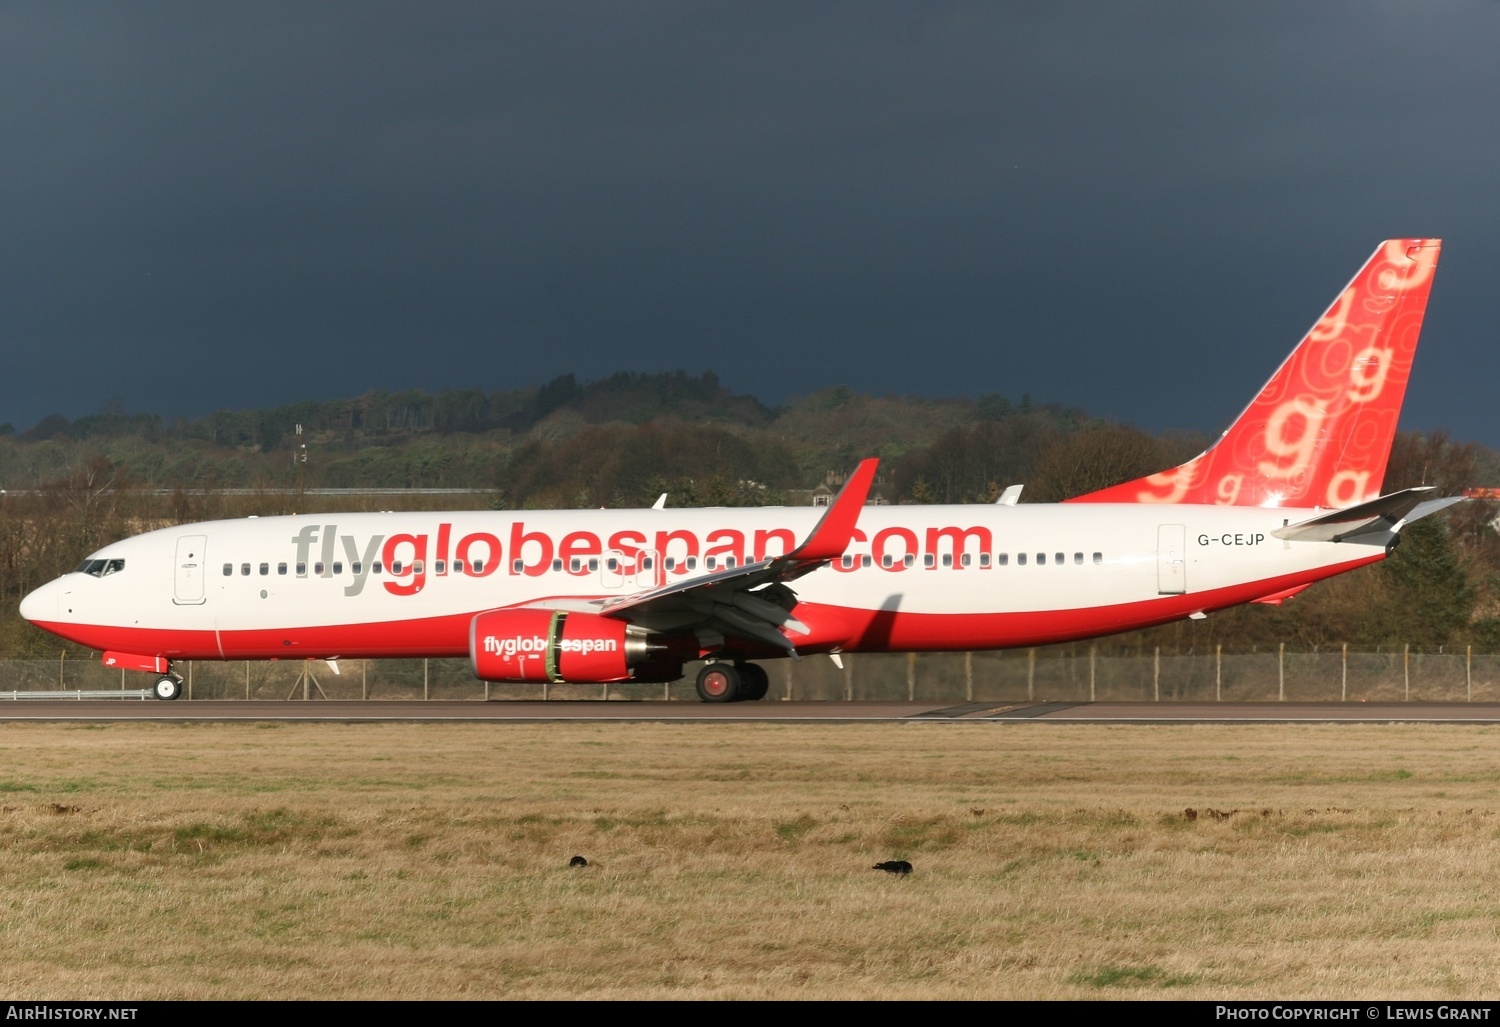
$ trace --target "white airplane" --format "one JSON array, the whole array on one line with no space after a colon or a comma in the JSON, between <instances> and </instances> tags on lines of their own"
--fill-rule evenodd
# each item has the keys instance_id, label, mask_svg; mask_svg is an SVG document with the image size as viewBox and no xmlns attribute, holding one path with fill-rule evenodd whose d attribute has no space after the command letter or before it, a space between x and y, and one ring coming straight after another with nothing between
<instances>
[{"instance_id":1,"label":"white airplane","mask_svg":"<svg viewBox=\"0 0 1500 1027\"><path fill-rule=\"evenodd\" d=\"M659 682L679 679L688 661L705 660L696 691L708 703L762 698L767 672L751 660L860 652L968 650L1042 645L1152 626L1249 602L1278 602L1318 580L1384 559L1405 525L1459 500L1418 489L1379 494L1440 248L1439 240L1397 239L1384 242L1217 444L1182 466L1055 505L1016 505L1014 487L994 506L865 506L877 461L861 462L828 509L793 508L354 513L226 520L161 529L111 544L25 598L19 612L34 625L101 652L104 665L153 673L158 698L174 699L182 686L171 665L181 660L469 657L476 677L492 681Z\"/></svg>"}]
</instances>

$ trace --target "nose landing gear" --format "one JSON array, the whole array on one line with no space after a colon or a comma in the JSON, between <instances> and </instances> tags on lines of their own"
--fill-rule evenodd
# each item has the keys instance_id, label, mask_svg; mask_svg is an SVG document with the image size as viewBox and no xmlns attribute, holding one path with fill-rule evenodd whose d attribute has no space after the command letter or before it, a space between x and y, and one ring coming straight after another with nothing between
<instances>
[{"instance_id":1,"label":"nose landing gear","mask_svg":"<svg viewBox=\"0 0 1500 1027\"><path fill-rule=\"evenodd\" d=\"M183 684L181 678L169 673L158 678L154 685L152 690L155 697L160 700L175 700L182 694Z\"/></svg>"}]
</instances>

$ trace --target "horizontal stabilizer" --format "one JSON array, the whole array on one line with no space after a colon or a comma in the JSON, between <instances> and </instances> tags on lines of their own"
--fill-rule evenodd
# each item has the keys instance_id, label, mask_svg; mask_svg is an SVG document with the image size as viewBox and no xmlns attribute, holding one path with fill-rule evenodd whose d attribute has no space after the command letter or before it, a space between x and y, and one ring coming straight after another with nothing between
<instances>
[{"instance_id":1,"label":"horizontal stabilizer","mask_svg":"<svg viewBox=\"0 0 1500 1027\"><path fill-rule=\"evenodd\" d=\"M1419 515L1424 516L1459 501L1463 498L1430 499L1435 487L1428 486L1407 489L1350 507L1334 511L1272 531L1273 536L1290 541L1304 541L1337 542L1361 540L1361 536L1373 536L1394 532L1403 524L1419 518L1410 516L1423 507L1432 507ZM1366 539L1374 543L1384 540Z\"/></svg>"}]
</instances>

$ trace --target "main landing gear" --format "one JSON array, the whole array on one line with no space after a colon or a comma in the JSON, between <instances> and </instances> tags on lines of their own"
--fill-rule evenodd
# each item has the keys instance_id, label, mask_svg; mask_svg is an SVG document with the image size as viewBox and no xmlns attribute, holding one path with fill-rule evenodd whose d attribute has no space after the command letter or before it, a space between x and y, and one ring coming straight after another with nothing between
<instances>
[{"instance_id":1,"label":"main landing gear","mask_svg":"<svg viewBox=\"0 0 1500 1027\"><path fill-rule=\"evenodd\" d=\"M751 701L763 699L769 691L769 677L764 668L757 664L719 661L706 664L699 672L696 679L696 692L705 703L724 703L744 700Z\"/></svg>"},{"instance_id":2,"label":"main landing gear","mask_svg":"<svg viewBox=\"0 0 1500 1027\"><path fill-rule=\"evenodd\" d=\"M160 700L175 700L182 694L183 686L182 679L173 674L169 673L158 678L154 685L152 690L155 697Z\"/></svg>"}]
</instances>

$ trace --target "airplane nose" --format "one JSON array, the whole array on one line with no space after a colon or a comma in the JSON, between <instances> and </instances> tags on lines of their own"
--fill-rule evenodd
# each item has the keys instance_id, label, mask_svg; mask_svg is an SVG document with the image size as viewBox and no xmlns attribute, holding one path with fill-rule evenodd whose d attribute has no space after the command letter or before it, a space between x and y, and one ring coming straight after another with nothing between
<instances>
[{"instance_id":1,"label":"airplane nose","mask_svg":"<svg viewBox=\"0 0 1500 1027\"><path fill-rule=\"evenodd\" d=\"M56 582L49 582L36 589L23 598L19 607L19 614L29 622L57 620L58 598L58 590Z\"/></svg>"}]
</instances>

